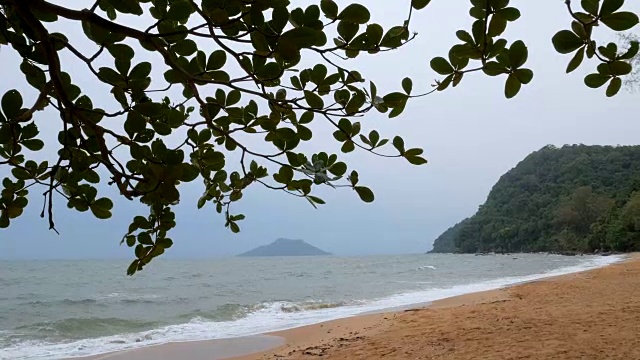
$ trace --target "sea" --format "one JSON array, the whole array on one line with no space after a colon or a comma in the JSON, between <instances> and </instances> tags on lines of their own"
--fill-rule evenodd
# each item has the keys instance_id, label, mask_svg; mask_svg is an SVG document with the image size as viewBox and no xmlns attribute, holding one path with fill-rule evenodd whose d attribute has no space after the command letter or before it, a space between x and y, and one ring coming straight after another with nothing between
<instances>
[{"instance_id":1,"label":"sea","mask_svg":"<svg viewBox=\"0 0 640 360\"><path fill-rule=\"evenodd\" d=\"M128 262L99 260L75 261L0 261L0 359L47 360L92 355L171 342L233 338L286 329L360 314L407 307L457 295L499 288L528 281L600 267L622 260L622 256L572 256L525 254L474 256L466 255L423 254L398 256L340 257L237 258L187 261L159 258L134 277L125 276Z\"/></svg>"}]
</instances>

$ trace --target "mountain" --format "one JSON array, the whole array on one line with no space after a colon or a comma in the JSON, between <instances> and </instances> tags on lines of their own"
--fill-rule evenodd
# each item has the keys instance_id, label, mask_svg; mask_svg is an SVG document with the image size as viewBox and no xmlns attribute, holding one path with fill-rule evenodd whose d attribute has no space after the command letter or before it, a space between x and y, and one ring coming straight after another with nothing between
<instances>
[{"instance_id":1,"label":"mountain","mask_svg":"<svg viewBox=\"0 0 640 360\"><path fill-rule=\"evenodd\" d=\"M301 240L295 240L280 238L269 244L261 246L241 254L237 256L244 257L277 256L310 256L331 255L331 254L309 244Z\"/></svg>"},{"instance_id":2,"label":"mountain","mask_svg":"<svg viewBox=\"0 0 640 360\"><path fill-rule=\"evenodd\" d=\"M549 145L531 154L500 178L490 192L485 203L481 205L475 215L462 221L446 231L435 240L432 252L534 252L541 251L582 253L598 251L640 251L640 146L600 146L566 145L561 148Z\"/></svg>"}]
</instances>

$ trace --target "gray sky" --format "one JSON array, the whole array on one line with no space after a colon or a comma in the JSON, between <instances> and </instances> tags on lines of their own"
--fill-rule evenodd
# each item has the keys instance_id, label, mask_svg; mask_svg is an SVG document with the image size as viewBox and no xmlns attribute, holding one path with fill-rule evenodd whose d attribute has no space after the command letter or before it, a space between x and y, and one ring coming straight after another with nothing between
<instances>
[{"instance_id":1,"label":"gray sky","mask_svg":"<svg viewBox=\"0 0 640 360\"><path fill-rule=\"evenodd\" d=\"M638 95L624 92L613 99L606 99L603 89L591 90L581 80L597 64L588 62L571 76L564 73L569 57L555 53L550 40L555 32L568 27L570 22L563 2L513 1L522 11L522 18L507 30L506 37L510 40L523 39L529 47L529 67L535 71L534 80L512 101L503 97L504 79L475 74L466 76L459 87L410 102L402 117L394 119L373 112L362 119L363 129L379 129L384 136L402 135L409 147L423 147L430 164L417 168L400 159L381 159L359 151L342 158L359 171L362 183L376 191L376 202L364 205L351 190L318 192L328 203L316 211L305 201L256 186L250 188L235 209L247 215L240 234L234 235L223 227L223 219L210 206L196 211L195 203L201 191L200 181L184 186L182 203L177 208L178 226L172 233L175 244L165 257L208 257L233 255L281 237L300 238L335 254L352 255L423 252L430 249L433 239L450 226L475 212L499 177L530 153L548 144L637 144L640 131ZM27 212L6 230L0 230L0 259L33 258L99 258L132 257L132 250L118 244L133 215L146 213L146 208L122 199L117 199L114 218L107 221L96 220L88 213L81 214L67 209L62 199L57 200L55 217L60 236L48 230L47 221L38 217L43 199L37 192L31 194ZM420 34L414 41L397 51L372 56L364 55L346 63L362 72L365 78L374 80L382 93L400 89L400 80L406 75L414 79L414 93L428 90L436 75L428 65L433 56L445 56L456 41L455 30L469 28L468 1L434 1L424 10L414 14L412 29ZM386 27L401 23L405 17L410 1L366 1L372 12L372 20ZM2 48L0 58L4 70L0 93L12 88L28 89L17 70L17 61L8 48ZM314 140L306 149L338 152L339 147L325 127L314 128ZM95 102L109 104L108 90L76 74L76 67L67 65L75 81L82 83ZM49 113L39 115L38 122L49 138L55 138L55 128L45 123L47 116L55 123L57 115ZM640 4L627 2L625 9L639 12ZM70 34L79 29L63 27L58 29ZM598 30L608 41L610 34L603 28ZM114 194L113 190L102 188L103 194ZM0 169L0 177L6 176L8 169ZM68 0L57 3L72 4L76 2Z\"/></svg>"}]
</instances>

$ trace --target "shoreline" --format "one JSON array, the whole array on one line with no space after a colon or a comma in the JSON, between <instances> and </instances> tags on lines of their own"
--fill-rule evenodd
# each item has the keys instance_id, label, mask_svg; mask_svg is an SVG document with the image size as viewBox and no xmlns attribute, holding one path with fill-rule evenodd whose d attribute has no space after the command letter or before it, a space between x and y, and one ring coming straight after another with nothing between
<instances>
[{"instance_id":1,"label":"shoreline","mask_svg":"<svg viewBox=\"0 0 640 360\"><path fill-rule=\"evenodd\" d=\"M126 350L87 356L68 358L68 360L76 360L173 359L179 354L189 353L187 360L215 360L222 359L245 360L256 359L261 355L284 349L296 343L298 347L306 344L310 347L319 342L328 341L332 338L358 338L364 332L368 333L373 329L380 330L386 328L384 323L400 314L428 309L437 309L506 301L508 289L530 283L552 280L559 277L566 277L599 269L631 260L635 254L627 254L611 258L616 259L613 263L597 264L587 268L575 270L578 266L559 269L571 269L569 273L553 274L553 272L528 276L521 278L531 278L502 285L499 284L493 288L459 294L447 295L443 298L402 306L355 314L340 318L249 336L221 339L202 340L171 342ZM320 331L327 336L317 336ZM306 342L308 338L312 338L312 342Z\"/></svg>"},{"instance_id":2,"label":"shoreline","mask_svg":"<svg viewBox=\"0 0 640 360\"><path fill-rule=\"evenodd\" d=\"M640 253L630 253L616 263L593 269L539 279L503 288L466 294L435 301L428 305L397 312L352 317L268 334L286 339L284 345L267 351L229 358L227 360L306 359L325 358L346 359L375 359L385 357L400 359L497 359L517 358L550 359L623 359L640 358L640 299ZM580 305L576 310L575 301Z\"/></svg>"}]
</instances>

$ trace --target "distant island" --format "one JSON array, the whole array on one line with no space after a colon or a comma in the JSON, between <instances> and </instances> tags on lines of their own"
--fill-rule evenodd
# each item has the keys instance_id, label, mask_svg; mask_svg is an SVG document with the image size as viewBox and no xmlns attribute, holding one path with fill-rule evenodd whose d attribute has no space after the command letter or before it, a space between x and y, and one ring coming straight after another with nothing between
<instances>
[{"instance_id":1,"label":"distant island","mask_svg":"<svg viewBox=\"0 0 640 360\"><path fill-rule=\"evenodd\" d=\"M260 246L244 253L237 255L240 257L257 257L280 256L316 256L333 255L309 244L302 240L295 240L280 238L267 245Z\"/></svg>"},{"instance_id":2,"label":"distant island","mask_svg":"<svg viewBox=\"0 0 640 360\"><path fill-rule=\"evenodd\" d=\"M447 230L434 241L432 253L525 252L553 252L569 254L616 251L621 252L640 251L640 146L600 146L566 145L561 148L549 145L528 156L499 179L490 192L486 201L473 216L463 220Z\"/></svg>"}]
</instances>

